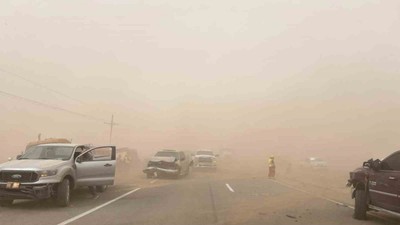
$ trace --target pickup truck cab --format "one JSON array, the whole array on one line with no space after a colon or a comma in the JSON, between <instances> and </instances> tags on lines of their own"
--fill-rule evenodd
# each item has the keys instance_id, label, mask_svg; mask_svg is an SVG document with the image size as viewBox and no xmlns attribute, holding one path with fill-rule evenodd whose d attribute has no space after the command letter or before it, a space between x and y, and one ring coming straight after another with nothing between
<instances>
[{"instance_id":1,"label":"pickup truck cab","mask_svg":"<svg viewBox=\"0 0 400 225\"><path fill-rule=\"evenodd\" d=\"M68 206L70 202L70 191L78 187L85 186L95 186L98 191L104 191L106 186L114 184L116 160L116 150L115 146L103 146L91 148L87 145L71 144L58 144L43 144L30 147L17 159L0 164L0 205L5 206L12 204L15 199L31 199L35 200L53 198L61 206Z\"/></svg>"},{"instance_id":2,"label":"pickup truck cab","mask_svg":"<svg viewBox=\"0 0 400 225\"><path fill-rule=\"evenodd\" d=\"M363 163L363 167L362 167L350 172L350 178L347 185L352 187L352 196L355 200L355 205L354 218L363 220L366 219L366 212L369 210L381 211L395 215L400 217L400 151L397 151L387 157L381 161L380 159L375 160L371 159Z\"/></svg>"}]
</instances>

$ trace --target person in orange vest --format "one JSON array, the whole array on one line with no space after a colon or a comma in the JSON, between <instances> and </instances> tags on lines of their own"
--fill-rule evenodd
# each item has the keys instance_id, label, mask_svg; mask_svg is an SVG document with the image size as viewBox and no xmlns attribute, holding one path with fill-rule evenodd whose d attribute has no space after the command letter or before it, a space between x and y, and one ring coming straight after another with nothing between
<instances>
[{"instance_id":1,"label":"person in orange vest","mask_svg":"<svg viewBox=\"0 0 400 225\"><path fill-rule=\"evenodd\" d=\"M270 156L268 160L268 167L269 169L268 174L268 178L275 178L275 168L276 168L274 160L274 156Z\"/></svg>"}]
</instances>

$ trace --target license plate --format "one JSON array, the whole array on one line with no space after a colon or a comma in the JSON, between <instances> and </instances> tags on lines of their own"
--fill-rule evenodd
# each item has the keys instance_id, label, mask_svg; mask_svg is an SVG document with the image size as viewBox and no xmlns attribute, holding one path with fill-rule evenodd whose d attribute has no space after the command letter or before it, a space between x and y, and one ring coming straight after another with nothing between
<instances>
[{"instance_id":1,"label":"license plate","mask_svg":"<svg viewBox=\"0 0 400 225\"><path fill-rule=\"evenodd\" d=\"M7 182L6 188L9 189L19 189L20 185L20 183L18 182Z\"/></svg>"}]
</instances>

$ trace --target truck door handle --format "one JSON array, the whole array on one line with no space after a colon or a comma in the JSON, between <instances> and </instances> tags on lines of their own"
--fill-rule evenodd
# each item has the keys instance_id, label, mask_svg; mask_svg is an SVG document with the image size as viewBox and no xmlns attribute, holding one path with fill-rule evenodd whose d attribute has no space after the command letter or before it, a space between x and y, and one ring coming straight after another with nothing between
<instances>
[{"instance_id":1,"label":"truck door handle","mask_svg":"<svg viewBox=\"0 0 400 225\"><path fill-rule=\"evenodd\" d=\"M390 180L397 180L395 177L391 176L387 178Z\"/></svg>"},{"instance_id":2,"label":"truck door handle","mask_svg":"<svg viewBox=\"0 0 400 225\"><path fill-rule=\"evenodd\" d=\"M108 163L104 165L105 167L109 167L113 165Z\"/></svg>"}]
</instances>

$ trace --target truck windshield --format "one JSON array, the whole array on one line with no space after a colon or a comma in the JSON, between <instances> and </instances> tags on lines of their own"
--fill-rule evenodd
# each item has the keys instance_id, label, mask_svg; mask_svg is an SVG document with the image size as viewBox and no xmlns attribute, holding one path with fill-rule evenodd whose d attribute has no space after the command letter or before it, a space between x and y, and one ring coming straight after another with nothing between
<instances>
[{"instance_id":1,"label":"truck windshield","mask_svg":"<svg viewBox=\"0 0 400 225\"><path fill-rule=\"evenodd\" d=\"M19 159L45 159L62 160L66 160L70 159L71 156L73 151L73 147L65 146L35 146L28 148L25 152Z\"/></svg>"},{"instance_id":2,"label":"truck windshield","mask_svg":"<svg viewBox=\"0 0 400 225\"><path fill-rule=\"evenodd\" d=\"M212 151L199 151L195 154L198 155L208 155L213 156L214 155Z\"/></svg>"},{"instance_id":3,"label":"truck windshield","mask_svg":"<svg viewBox=\"0 0 400 225\"><path fill-rule=\"evenodd\" d=\"M155 155L155 156L162 157L173 157L177 158L178 154L177 152L169 151L159 151L161 152L157 152Z\"/></svg>"}]
</instances>

